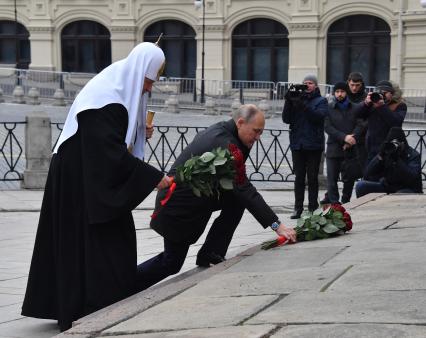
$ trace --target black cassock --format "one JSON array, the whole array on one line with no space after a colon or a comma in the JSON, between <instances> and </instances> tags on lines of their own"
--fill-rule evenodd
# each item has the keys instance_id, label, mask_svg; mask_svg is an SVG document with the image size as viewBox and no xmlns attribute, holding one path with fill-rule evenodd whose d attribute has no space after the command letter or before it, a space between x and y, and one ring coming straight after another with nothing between
<instances>
[{"instance_id":1,"label":"black cassock","mask_svg":"<svg viewBox=\"0 0 426 338\"><path fill-rule=\"evenodd\" d=\"M125 139L128 122L128 114L124 106L117 104L110 104L102 108L84 111L78 114L79 127L77 133L64 142L52 157L43 200L25 298L22 309L22 315L39 318L57 319L61 330L67 330L73 321L83 316L122 299L134 293L135 289L137 260L135 228L131 212L155 187L163 177L163 173L131 155L127 150Z\"/></svg>"}]
</instances>

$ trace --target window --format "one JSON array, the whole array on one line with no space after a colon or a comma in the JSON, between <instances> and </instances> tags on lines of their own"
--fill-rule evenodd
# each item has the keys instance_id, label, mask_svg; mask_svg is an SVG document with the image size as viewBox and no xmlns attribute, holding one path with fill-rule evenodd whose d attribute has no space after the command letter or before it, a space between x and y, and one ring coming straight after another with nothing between
<instances>
[{"instance_id":1,"label":"window","mask_svg":"<svg viewBox=\"0 0 426 338\"><path fill-rule=\"evenodd\" d=\"M31 61L30 51L29 32L23 25L14 21L0 21L0 63L16 65L17 68L22 69L27 69Z\"/></svg>"},{"instance_id":2,"label":"window","mask_svg":"<svg viewBox=\"0 0 426 338\"><path fill-rule=\"evenodd\" d=\"M163 36L160 42L160 46L163 50L166 57L166 65L163 76L170 77L195 78L196 74L196 50L195 31L188 25L182 22L175 20L167 20L154 23L147 28L145 32L144 41L152 42L156 42L162 32Z\"/></svg>"},{"instance_id":3,"label":"window","mask_svg":"<svg viewBox=\"0 0 426 338\"><path fill-rule=\"evenodd\" d=\"M380 81L389 78L390 56L390 29L386 22L379 18L367 15L353 15L338 20L331 25L328 32L327 55L327 82L332 84L346 79L350 72L357 71L363 74L366 85L373 85Z\"/></svg>"},{"instance_id":4,"label":"window","mask_svg":"<svg viewBox=\"0 0 426 338\"><path fill-rule=\"evenodd\" d=\"M74 72L97 73L106 67L111 64L111 49L110 34L106 27L96 22L86 20L73 22L64 27L61 34L62 64L63 71Z\"/></svg>"},{"instance_id":5,"label":"window","mask_svg":"<svg viewBox=\"0 0 426 338\"><path fill-rule=\"evenodd\" d=\"M288 58L289 50L288 31L282 24L276 21L268 19L253 19L240 23L234 30L232 36L232 79L237 80L260 81L271 81L275 82L288 80Z\"/></svg>"}]
</instances>

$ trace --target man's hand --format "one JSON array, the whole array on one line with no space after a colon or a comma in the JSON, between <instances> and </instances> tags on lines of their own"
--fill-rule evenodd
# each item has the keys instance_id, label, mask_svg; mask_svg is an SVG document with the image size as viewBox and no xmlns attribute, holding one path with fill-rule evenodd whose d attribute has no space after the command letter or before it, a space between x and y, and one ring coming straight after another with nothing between
<instances>
[{"instance_id":1,"label":"man's hand","mask_svg":"<svg viewBox=\"0 0 426 338\"><path fill-rule=\"evenodd\" d=\"M277 235L282 236L283 236L289 239L290 242L295 242L297 241L296 237L296 233L294 229L289 227L286 227L282 222L277 229L276 231Z\"/></svg>"},{"instance_id":2,"label":"man's hand","mask_svg":"<svg viewBox=\"0 0 426 338\"><path fill-rule=\"evenodd\" d=\"M154 131L154 127L153 124L149 124L151 125L147 125L146 128L146 139L150 139L152 136Z\"/></svg>"},{"instance_id":3,"label":"man's hand","mask_svg":"<svg viewBox=\"0 0 426 338\"><path fill-rule=\"evenodd\" d=\"M355 138L353 134L349 134L345 136L344 142L350 145L351 146L355 145L357 143Z\"/></svg>"},{"instance_id":4,"label":"man's hand","mask_svg":"<svg viewBox=\"0 0 426 338\"><path fill-rule=\"evenodd\" d=\"M173 177L170 177L165 175L159 183L158 182L157 189L160 190L169 187L173 182L174 181Z\"/></svg>"}]
</instances>

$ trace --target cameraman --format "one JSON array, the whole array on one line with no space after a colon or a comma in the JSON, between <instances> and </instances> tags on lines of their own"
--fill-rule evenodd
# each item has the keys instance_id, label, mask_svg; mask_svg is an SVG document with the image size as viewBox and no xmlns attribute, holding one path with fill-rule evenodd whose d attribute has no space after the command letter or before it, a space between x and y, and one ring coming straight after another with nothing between
<instances>
[{"instance_id":1,"label":"cameraman","mask_svg":"<svg viewBox=\"0 0 426 338\"><path fill-rule=\"evenodd\" d=\"M319 167L322 153L324 149L324 120L328 113L328 104L326 99L321 96L318 86L318 82L315 75L306 75L303 81L304 87L290 86L285 96L285 102L282 117L284 123L289 124L290 147L292 154L293 164L293 168L295 176L295 187L294 185L295 199L294 211L291 217L293 219L300 218L303 208L305 189L305 178L307 175L308 181L308 207L311 212L318 207L318 179Z\"/></svg>"},{"instance_id":2,"label":"cameraman","mask_svg":"<svg viewBox=\"0 0 426 338\"><path fill-rule=\"evenodd\" d=\"M376 92L368 94L366 98L357 111L357 116L368 121L368 129L366 139L368 156L367 154L367 163L369 163L379 151L380 146L383 142L392 127L401 127L407 112L407 106L402 100L401 91L397 85L389 81L381 81L376 86Z\"/></svg>"},{"instance_id":3,"label":"cameraman","mask_svg":"<svg viewBox=\"0 0 426 338\"><path fill-rule=\"evenodd\" d=\"M421 158L418 152L408 145L406 138L402 129L398 127L393 127L390 131L385 141L381 146L379 152L368 165L366 171L364 179L360 181L356 184L356 196L360 197L370 193L378 193L382 192L389 193L422 193L421 166Z\"/></svg>"}]
</instances>

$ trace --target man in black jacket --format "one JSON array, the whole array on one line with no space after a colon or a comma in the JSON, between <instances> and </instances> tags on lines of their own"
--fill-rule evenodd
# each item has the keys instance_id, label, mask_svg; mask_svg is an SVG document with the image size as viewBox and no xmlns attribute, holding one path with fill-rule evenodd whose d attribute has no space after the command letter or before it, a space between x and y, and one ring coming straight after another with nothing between
<instances>
[{"instance_id":1,"label":"man in black jacket","mask_svg":"<svg viewBox=\"0 0 426 338\"><path fill-rule=\"evenodd\" d=\"M212 213L218 210L222 210L220 214L215 220L202 247L197 256L197 265L206 267L223 261L235 230L246 208L264 228L272 228L279 235L283 235L291 241L296 241L295 231L283 225L243 172L235 180L233 190L222 192L220 198L215 197L197 197L187 185L178 184L175 191L165 205L161 207L159 202L166 196L166 191L159 191L157 196L155 217L151 220L151 227L164 237L164 252L139 265L138 270L138 290L143 290L180 270L184 262L190 245L196 242L204 231ZM189 145L183 151L171 168L169 175L174 176L177 167L193 156L200 155L217 147L228 148L231 143L238 152L238 157L245 162L253 145L260 137L263 131L265 122L264 113L253 105L244 105L236 112L231 120L214 124L207 129L199 133Z\"/></svg>"},{"instance_id":2,"label":"man in black jacket","mask_svg":"<svg viewBox=\"0 0 426 338\"><path fill-rule=\"evenodd\" d=\"M285 102L282 114L283 122L289 124L290 147L292 154L293 166L295 177L295 182L294 186L295 198L294 212L291 216L292 219L300 218L303 208L305 189L305 178L307 175L308 181L308 207L311 212L318 207L318 179L319 169L322 153L324 149L324 119L328 112L328 105L327 101L320 93L316 76L312 75L306 75L303 82L308 88L299 94L301 95L293 95L290 91L286 93Z\"/></svg>"},{"instance_id":3,"label":"man in black jacket","mask_svg":"<svg viewBox=\"0 0 426 338\"><path fill-rule=\"evenodd\" d=\"M421 159L420 155L416 150L409 146L402 128L394 127L390 131L385 141L381 146L379 152L368 165L365 174L365 178L357 183L356 188L356 194L358 198L369 193L378 193L382 192L389 193L422 193L421 164Z\"/></svg>"},{"instance_id":4,"label":"man in black jacket","mask_svg":"<svg viewBox=\"0 0 426 338\"><path fill-rule=\"evenodd\" d=\"M389 81L380 81L376 86L376 93L368 93L366 98L357 111L357 116L367 120L368 124L368 129L366 139L368 153L367 158L368 164L378 153L381 145L392 127L402 127L407 111L407 105L403 102L401 90L399 88L396 84Z\"/></svg>"},{"instance_id":5,"label":"man in black jacket","mask_svg":"<svg viewBox=\"0 0 426 338\"><path fill-rule=\"evenodd\" d=\"M350 201L355 180L342 173L342 165L345 157L360 155L358 149L359 145L364 146L363 141L365 134L365 130L364 121L356 118L354 110L355 105L350 101L347 94L349 90L345 82L339 82L334 85L334 99L329 104L329 111L328 115L325 119L325 131L328 135L327 142L326 156L327 172L327 193L329 203L339 203L339 193L337 184L340 172L342 175L343 184L342 199L341 203L346 203Z\"/></svg>"}]
</instances>

